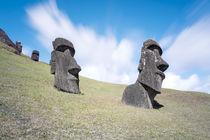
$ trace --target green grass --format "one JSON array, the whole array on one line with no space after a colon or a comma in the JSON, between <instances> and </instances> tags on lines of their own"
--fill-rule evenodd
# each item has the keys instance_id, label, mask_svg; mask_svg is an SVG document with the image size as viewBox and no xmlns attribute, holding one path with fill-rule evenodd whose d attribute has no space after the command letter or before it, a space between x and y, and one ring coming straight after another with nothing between
<instances>
[{"instance_id":1,"label":"green grass","mask_svg":"<svg viewBox=\"0 0 210 140\"><path fill-rule=\"evenodd\" d=\"M54 75L50 75L50 69L49 65L43 62L35 62L26 56L19 56L12 53L5 49L5 47L0 47L0 127L0 139L89 139L151 139L210 139L210 95L202 93L180 91L167 89L162 89L162 94L157 96L156 100L165 107L158 109L145 109L128 106L121 104L121 98L125 85L120 85L101 82L83 77L80 77L80 87L82 94L71 94L59 91L53 87Z\"/></svg>"}]
</instances>

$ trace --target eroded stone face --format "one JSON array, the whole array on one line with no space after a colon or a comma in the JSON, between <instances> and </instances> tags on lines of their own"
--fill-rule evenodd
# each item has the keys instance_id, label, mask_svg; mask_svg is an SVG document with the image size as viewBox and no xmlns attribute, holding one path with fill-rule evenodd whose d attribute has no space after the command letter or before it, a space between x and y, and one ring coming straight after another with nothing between
<instances>
[{"instance_id":1,"label":"eroded stone face","mask_svg":"<svg viewBox=\"0 0 210 140\"><path fill-rule=\"evenodd\" d=\"M16 49L15 53L19 55L21 54L22 50L22 46L20 41L16 41L16 46L15 44Z\"/></svg>"},{"instance_id":2,"label":"eroded stone face","mask_svg":"<svg viewBox=\"0 0 210 140\"><path fill-rule=\"evenodd\" d=\"M51 53L51 58L50 62L51 70L51 74L55 74L56 68L56 58L55 53L56 53L54 49Z\"/></svg>"},{"instance_id":3,"label":"eroded stone face","mask_svg":"<svg viewBox=\"0 0 210 140\"><path fill-rule=\"evenodd\" d=\"M35 50L33 50L31 57L31 59L35 61L39 61L39 51Z\"/></svg>"},{"instance_id":4,"label":"eroded stone face","mask_svg":"<svg viewBox=\"0 0 210 140\"><path fill-rule=\"evenodd\" d=\"M165 76L163 72L167 69L169 65L161 58L162 52L162 50L157 42L151 39L145 41L142 48L140 62L138 67L139 73L136 83L127 87L126 88L123 94L122 102L126 104L132 105L134 106L148 108L152 108L156 94L160 94L161 92L162 81L164 80ZM139 89L138 87L137 89L135 84L138 84ZM131 98L135 98L135 100L134 99L132 100ZM131 90L135 88L135 90Z\"/></svg>"},{"instance_id":5,"label":"eroded stone face","mask_svg":"<svg viewBox=\"0 0 210 140\"><path fill-rule=\"evenodd\" d=\"M149 87L158 93L161 93L161 88L162 82L165 77L165 75L163 72L168 68L168 64L161 58L162 52L161 48L160 47L155 41L150 39L150 40L145 41L143 48L142 47L141 57L138 69L139 71L139 76L137 80L141 83Z\"/></svg>"},{"instance_id":6,"label":"eroded stone face","mask_svg":"<svg viewBox=\"0 0 210 140\"><path fill-rule=\"evenodd\" d=\"M56 38L54 42L53 40L53 45L54 49L51 54L51 58L50 62L51 68L51 74L54 74L55 76L54 86L61 89L63 91L73 93L80 93L79 84L79 73L81 70L80 66L77 63L73 56L74 56L75 52L73 45L71 42L65 39L61 38Z\"/></svg>"}]
</instances>

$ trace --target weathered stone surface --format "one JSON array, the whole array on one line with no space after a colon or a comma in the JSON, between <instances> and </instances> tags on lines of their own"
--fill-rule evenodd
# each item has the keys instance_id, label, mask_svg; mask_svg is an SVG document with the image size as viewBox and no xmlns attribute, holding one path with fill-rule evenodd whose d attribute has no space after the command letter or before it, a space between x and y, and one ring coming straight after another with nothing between
<instances>
[{"instance_id":1,"label":"weathered stone surface","mask_svg":"<svg viewBox=\"0 0 210 140\"><path fill-rule=\"evenodd\" d=\"M155 104L161 106L154 99L156 95L161 93L161 89L162 83L165 77L165 74L163 72L167 69L169 65L161 58L162 52L162 50L159 44L155 41L151 39L147 39L143 44L143 46L141 52L141 57L138 68L139 74L138 78L135 84L130 85L125 88L122 99L122 103L138 107L149 108L156 108Z\"/></svg>"},{"instance_id":2,"label":"weathered stone surface","mask_svg":"<svg viewBox=\"0 0 210 140\"><path fill-rule=\"evenodd\" d=\"M122 103L129 105L132 105L137 107L152 108L152 106L151 102L149 98L149 96L146 90L142 85L141 83L137 82L134 84L132 84L126 87L124 91L122 99Z\"/></svg>"},{"instance_id":3,"label":"weathered stone surface","mask_svg":"<svg viewBox=\"0 0 210 140\"><path fill-rule=\"evenodd\" d=\"M5 32L0 28L0 41L15 49L15 51L13 51L14 53L20 55L22 51L22 46L20 41L16 41L16 44L13 43Z\"/></svg>"},{"instance_id":4,"label":"weathered stone surface","mask_svg":"<svg viewBox=\"0 0 210 140\"><path fill-rule=\"evenodd\" d=\"M56 68L56 58L55 53L56 53L54 49L51 53L51 58L50 62L51 68L51 74L55 74Z\"/></svg>"},{"instance_id":5,"label":"weathered stone surface","mask_svg":"<svg viewBox=\"0 0 210 140\"><path fill-rule=\"evenodd\" d=\"M33 50L31 57L31 59L35 61L39 61L39 51L37 50Z\"/></svg>"},{"instance_id":6,"label":"weathered stone surface","mask_svg":"<svg viewBox=\"0 0 210 140\"><path fill-rule=\"evenodd\" d=\"M63 38L56 38L55 41L52 42L54 49L51 53L51 58L50 62L51 68L51 74L54 74L54 86L58 88L63 91L71 93L80 93L79 84L79 75L78 75L81 70L81 67L79 66L74 58L75 50L72 43L69 41Z\"/></svg>"},{"instance_id":7,"label":"weathered stone surface","mask_svg":"<svg viewBox=\"0 0 210 140\"><path fill-rule=\"evenodd\" d=\"M15 44L11 41L7 34L0 28L0 41L8 45L9 46L13 47L15 50L16 48Z\"/></svg>"},{"instance_id":8,"label":"weathered stone surface","mask_svg":"<svg viewBox=\"0 0 210 140\"><path fill-rule=\"evenodd\" d=\"M15 44L16 49L15 53L19 55L21 54L22 50L22 46L20 41L16 41L16 46Z\"/></svg>"},{"instance_id":9,"label":"weathered stone surface","mask_svg":"<svg viewBox=\"0 0 210 140\"><path fill-rule=\"evenodd\" d=\"M75 50L72 43L69 41L63 38L57 38L52 42L53 44L53 46L54 50L58 51L63 52L67 49L69 49L72 57L74 57L75 51Z\"/></svg>"}]
</instances>

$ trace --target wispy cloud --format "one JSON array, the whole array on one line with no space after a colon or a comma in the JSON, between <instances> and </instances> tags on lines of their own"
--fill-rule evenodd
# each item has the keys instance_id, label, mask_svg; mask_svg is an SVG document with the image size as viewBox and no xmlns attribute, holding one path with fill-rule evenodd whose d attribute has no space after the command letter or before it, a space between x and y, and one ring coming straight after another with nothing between
<instances>
[{"instance_id":1,"label":"wispy cloud","mask_svg":"<svg viewBox=\"0 0 210 140\"><path fill-rule=\"evenodd\" d=\"M168 48L164 54L164 58L169 62L171 70L178 72L183 72L187 71L191 69L210 70L210 42L209 35L210 37L210 18L205 17L207 18L202 19L193 25L184 29L176 38L175 40L170 47L171 48Z\"/></svg>"},{"instance_id":2,"label":"wispy cloud","mask_svg":"<svg viewBox=\"0 0 210 140\"><path fill-rule=\"evenodd\" d=\"M164 82L163 86L168 88L172 88L184 90L191 90L202 91L210 93L210 80L206 79L201 79L200 80L199 75L203 73L200 72L208 72L210 69L210 38L209 40L210 32L210 18L208 17L204 17L193 25L186 28L178 34L176 38L174 40L171 45L165 52L163 56L167 61L170 65L169 72L171 73L167 73L166 79ZM192 72L193 70L194 74L185 79L181 77L182 74Z\"/></svg>"},{"instance_id":3,"label":"wispy cloud","mask_svg":"<svg viewBox=\"0 0 210 140\"><path fill-rule=\"evenodd\" d=\"M31 54L31 50L29 46L28 48L28 46L23 44L22 47L23 45L22 52L22 53L28 56L32 55Z\"/></svg>"},{"instance_id":4,"label":"wispy cloud","mask_svg":"<svg viewBox=\"0 0 210 140\"><path fill-rule=\"evenodd\" d=\"M171 35L169 36L167 36L163 38L159 41L160 46L161 44L162 49L167 48L170 46L173 40L173 36Z\"/></svg>"},{"instance_id":5,"label":"wispy cloud","mask_svg":"<svg viewBox=\"0 0 210 140\"><path fill-rule=\"evenodd\" d=\"M201 0L203 1L197 0L199 1L195 1L193 4L191 9L188 9L192 11L189 12L188 18L189 16L190 18L194 16L201 11L203 10L201 9L206 9L207 8L206 5L208 5L208 0Z\"/></svg>"},{"instance_id":6,"label":"wispy cloud","mask_svg":"<svg viewBox=\"0 0 210 140\"><path fill-rule=\"evenodd\" d=\"M133 82L136 77L137 72L136 67L133 62L132 57L135 51L134 48L135 44L131 40L124 38L118 42L114 35L110 33L106 35L101 35L97 34L94 30L88 27L81 25L74 25L67 15L59 10L57 7L56 2L52 0L46 3L41 3L27 9L26 10L28 17L29 22L32 27L38 31L37 38L46 48L50 53L53 49L51 42L57 37L63 37L69 40L74 44L76 51L76 58L81 66L82 68L81 75L82 75L99 80L110 82L119 83L128 83Z\"/></svg>"}]
</instances>

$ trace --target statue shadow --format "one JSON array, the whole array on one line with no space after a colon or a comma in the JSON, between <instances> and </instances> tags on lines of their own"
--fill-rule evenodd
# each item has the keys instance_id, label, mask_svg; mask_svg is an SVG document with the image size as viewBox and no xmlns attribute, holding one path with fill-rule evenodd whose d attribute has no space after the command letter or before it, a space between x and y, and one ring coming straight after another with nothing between
<instances>
[{"instance_id":1,"label":"statue shadow","mask_svg":"<svg viewBox=\"0 0 210 140\"><path fill-rule=\"evenodd\" d=\"M62 91L61 92L73 94L78 95L82 95L82 96L86 94L83 92L78 93L68 92L59 88L60 87L56 87L54 84L54 88L58 91Z\"/></svg>"},{"instance_id":2,"label":"statue shadow","mask_svg":"<svg viewBox=\"0 0 210 140\"><path fill-rule=\"evenodd\" d=\"M159 109L165 106L159 103L155 100L153 102L153 108L155 109Z\"/></svg>"}]
</instances>

